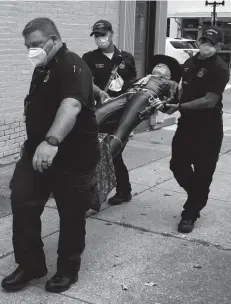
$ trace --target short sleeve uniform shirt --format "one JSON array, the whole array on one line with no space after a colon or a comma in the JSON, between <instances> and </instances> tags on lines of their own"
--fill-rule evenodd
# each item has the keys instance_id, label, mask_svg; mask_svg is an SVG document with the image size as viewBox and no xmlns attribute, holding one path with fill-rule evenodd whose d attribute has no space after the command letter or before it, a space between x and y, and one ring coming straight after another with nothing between
<instances>
[{"instance_id":1,"label":"short sleeve uniform shirt","mask_svg":"<svg viewBox=\"0 0 231 304\"><path fill-rule=\"evenodd\" d=\"M184 103L189 102L193 100L201 98L205 96L207 92L211 92L219 95L219 99L215 107L210 109L196 110L181 110L181 120L194 125L198 124L205 125L211 125L215 120L219 120L221 116L222 110L222 95L225 89L226 85L229 80L229 70L227 65L217 54L205 60L201 60L198 58L199 54L197 54L187 60L184 64L183 68L182 85L183 93L181 102Z\"/></svg>"},{"instance_id":2,"label":"short sleeve uniform shirt","mask_svg":"<svg viewBox=\"0 0 231 304\"><path fill-rule=\"evenodd\" d=\"M123 61L118 67L118 73L124 81L124 83L121 91L117 92L108 91L108 95L115 97L126 91L135 80L136 78L136 71L134 57L129 52L121 51L114 47L114 53L111 59L104 55L100 49L96 49L92 51L88 52L83 55L83 58L89 67L93 76L95 85L97 85L103 91L110 77L113 68L115 64L115 57L119 55L123 56Z\"/></svg>"},{"instance_id":3,"label":"short sleeve uniform shirt","mask_svg":"<svg viewBox=\"0 0 231 304\"><path fill-rule=\"evenodd\" d=\"M87 170L95 166L99 159L99 149L97 131L97 125L95 115L93 88L91 73L85 62L76 54L68 50L64 43L63 46L49 64L44 68L36 68L33 75L29 93L25 100L25 108L26 126L28 139L24 145L29 155L33 156L37 147L44 139L54 120L62 101L67 98L76 98L82 105L82 110L78 115L74 126L70 133L65 138L62 142L59 147L58 153L54 160L54 164L62 166L69 166L83 170Z\"/></svg>"}]
</instances>

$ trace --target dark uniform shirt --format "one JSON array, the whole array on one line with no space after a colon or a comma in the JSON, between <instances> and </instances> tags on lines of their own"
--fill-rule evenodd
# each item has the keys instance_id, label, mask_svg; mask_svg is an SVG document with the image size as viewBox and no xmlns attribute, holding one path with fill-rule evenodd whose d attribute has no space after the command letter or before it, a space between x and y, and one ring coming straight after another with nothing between
<instances>
[{"instance_id":1,"label":"dark uniform shirt","mask_svg":"<svg viewBox=\"0 0 231 304\"><path fill-rule=\"evenodd\" d=\"M211 92L219 95L219 100L214 108L195 110L182 110L180 120L188 124L192 124L193 126L200 125L210 125L214 123L214 119L220 119L222 112L222 95L224 91L226 85L229 80L229 69L226 63L217 54L207 59L201 60L198 58L199 54L197 54L187 60L184 64L183 68L182 85L183 93L181 102L184 103L197 99L204 97L206 93Z\"/></svg>"},{"instance_id":2,"label":"dark uniform shirt","mask_svg":"<svg viewBox=\"0 0 231 304\"><path fill-rule=\"evenodd\" d=\"M95 115L93 91L92 79L91 74L85 62L76 54L68 50L65 43L56 55L45 68L36 68L33 75L29 94L25 100L25 108L26 126L28 139L25 144L25 148L29 155L33 156L34 153L39 144L43 141L54 121L58 109L65 98L76 98L82 105L82 109L78 115L74 126L70 133L64 138L59 147L58 152L54 160L55 164L63 166L69 166L83 170L87 170L94 167L99 159L99 151L97 131L97 125Z\"/></svg>"},{"instance_id":3,"label":"dark uniform shirt","mask_svg":"<svg viewBox=\"0 0 231 304\"><path fill-rule=\"evenodd\" d=\"M116 56L121 55L123 58L123 60L119 67L117 71L118 73L124 81L124 83L121 91L117 92L113 92L108 89L108 94L114 97L119 95L126 91L131 84L135 81L136 77L136 71L134 57L130 53L123 51L118 50L114 45L114 53L111 59L104 55L100 49L96 49L92 51L85 53L82 58L85 60L91 70L95 85L97 85L103 91L109 79L116 60Z\"/></svg>"}]
</instances>

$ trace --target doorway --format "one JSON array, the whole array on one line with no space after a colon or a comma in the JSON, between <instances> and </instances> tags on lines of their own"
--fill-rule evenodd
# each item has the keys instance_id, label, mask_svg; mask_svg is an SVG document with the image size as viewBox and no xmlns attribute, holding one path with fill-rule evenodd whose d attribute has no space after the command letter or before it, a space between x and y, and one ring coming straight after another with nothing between
<instances>
[{"instance_id":1,"label":"doorway","mask_svg":"<svg viewBox=\"0 0 231 304\"><path fill-rule=\"evenodd\" d=\"M148 68L154 53L155 29L155 21L156 5L156 1L136 1L135 29L134 46L134 55L137 71L137 78L141 78L147 74Z\"/></svg>"}]
</instances>

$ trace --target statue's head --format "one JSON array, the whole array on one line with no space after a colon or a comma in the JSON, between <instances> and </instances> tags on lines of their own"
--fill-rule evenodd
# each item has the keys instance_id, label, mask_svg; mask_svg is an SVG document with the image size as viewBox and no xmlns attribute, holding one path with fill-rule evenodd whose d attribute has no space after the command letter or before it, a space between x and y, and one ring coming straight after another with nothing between
<instances>
[{"instance_id":1,"label":"statue's head","mask_svg":"<svg viewBox=\"0 0 231 304\"><path fill-rule=\"evenodd\" d=\"M164 77L168 78L170 74L170 79L177 82L178 84L180 81L182 72L181 67L178 61L174 58L166 55L158 54L152 57L149 62L147 70L147 74L154 74L154 73L159 76L156 77Z\"/></svg>"},{"instance_id":2,"label":"statue's head","mask_svg":"<svg viewBox=\"0 0 231 304\"><path fill-rule=\"evenodd\" d=\"M171 79L171 72L168 66L167 65L163 63L160 63L158 64L154 67L152 71L152 75L156 77L163 77L167 79Z\"/></svg>"}]
</instances>

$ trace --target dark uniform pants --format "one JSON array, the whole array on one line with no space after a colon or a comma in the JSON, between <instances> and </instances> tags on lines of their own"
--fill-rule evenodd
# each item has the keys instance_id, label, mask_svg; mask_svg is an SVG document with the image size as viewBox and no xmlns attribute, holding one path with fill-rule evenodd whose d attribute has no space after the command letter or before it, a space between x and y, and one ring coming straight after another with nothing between
<instances>
[{"instance_id":1,"label":"dark uniform pants","mask_svg":"<svg viewBox=\"0 0 231 304\"><path fill-rule=\"evenodd\" d=\"M125 164L124 163L122 155L123 149L113 160L114 170L115 168L116 185L116 189L117 193L121 194L122 196L126 196L130 194L131 192L131 185L129 179L129 175L128 170Z\"/></svg>"},{"instance_id":2,"label":"dark uniform pants","mask_svg":"<svg viewBox=\"0 0 231 304\"><path fill-rule=\"evenodd\" d=\"M94 170L86 173L81 173L74 171L57 168L52 168L43 173L33 170L31 158L24 154L17 164L10 184L12 192L11 199L13 218L13 244L16 263L27 270L46 269L46 265L41 236L41 222L40 217L43 212L45 204L49 198L51 191L56 201L58 211L60 218L60 230L58 246L57 272L74 275L79 271L80 265L80 258L85 246L85 220L86 212L89 208L91 202L92 196L91 190L94 183L93 178Z\"/></svg>"},{"instance_id":3,"label":"dark uniform pants","mask_svg":"<svg viewBox=\"0 0 231 304\"><path fill-rule=\"evenodd\" d=\"M194 128L179 124L172 143L172 157L170 163L170 167L179 185L184 188L188 195L188 198L184 206L184 210L181 215L185 219L190 219L195 220L200 216L200 212L206 205L208 198L210 185L211 183L218 159L223 137L223 130L222 121L221 119L209 128ZM197 123L196 119L194 125L195 127Z\"/></svg>"}]
</instances>

